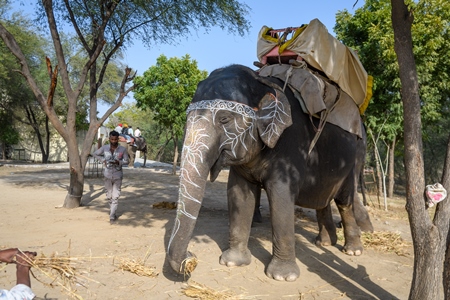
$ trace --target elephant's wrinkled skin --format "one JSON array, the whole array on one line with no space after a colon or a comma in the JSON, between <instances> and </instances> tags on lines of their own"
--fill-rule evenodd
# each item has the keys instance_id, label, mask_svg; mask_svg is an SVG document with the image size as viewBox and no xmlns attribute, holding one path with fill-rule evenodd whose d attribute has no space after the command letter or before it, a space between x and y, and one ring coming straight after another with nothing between
<instances>
[{"instance_id":1,"label":"elephant's wrinkled skin","mask_svg":"<svg viewBox=\"0 0 450 300\"><path fill-rule=\"evenodd\" d=\"M183 147L177 215L168 247L168 260L173 269L180 273L184 271L186 259L192 256L187 250L203 198L208 172L211 182L215 180L223 166L230 166L228 185L228 200L230 229L229 248L221 254L220 263L229 266L248 265L251 261L251 254L248 248L248 243L255 204L260 194L261 187L265 189L269 200L273 237L273 257L266 270L266 275L277 280L295 281L299 275L299 269L295 261L294 204L304 207L316 209L320 232L316 240L317 245L328 245L337 243L336 230L331 214L330 201L334 198L342 217L345 239L344 251L352 256L362 254L359 224L361 228L372 229L368 214L357 199L355 200L358 172L364 160L366 141L331 124L326 125L312 152L308 155L310 144L316 133L309 116L303 113L299 104L288 88L283 95L281 81L259 77L254 71L244 66L233 65L213 71L208 78L200 83L188 111L185 138ZM353 206L354 200L355 204L356 220Z\"/></svg>"}]
</instances>

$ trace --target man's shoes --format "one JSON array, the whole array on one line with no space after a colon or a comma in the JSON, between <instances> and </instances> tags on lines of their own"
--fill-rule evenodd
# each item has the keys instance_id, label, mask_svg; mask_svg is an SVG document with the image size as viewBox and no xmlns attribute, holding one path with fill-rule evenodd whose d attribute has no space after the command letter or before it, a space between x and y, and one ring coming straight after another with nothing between
<instances>
[{"instance_id":1,"label":"man's shoes","mask_svg":"<svg viewBox=\"0 0 450 300\"><path fill-rule=\"evenodd\" d=\"M110 219L110 225L113 225L117 223L117 215L116 217L115 215L113 219Z\"/></svg>"}]
</instances>

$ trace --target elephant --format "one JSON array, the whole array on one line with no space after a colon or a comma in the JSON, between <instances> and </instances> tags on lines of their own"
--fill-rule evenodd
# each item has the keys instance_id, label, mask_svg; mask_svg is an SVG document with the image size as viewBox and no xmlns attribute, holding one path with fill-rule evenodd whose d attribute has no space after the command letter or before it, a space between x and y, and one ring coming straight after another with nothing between
<instances>
[{"instance_id":1,"label":"elephant","mask_svg":"<svg viewBox=\"0 0 450 300\"><path fill-rule=\"evenodd\" d=\"M220 264L230 266L250 265L251 255L248 244L254 211L258 205L262 187L265 191L269 202L273 249L272 257L264 272L270 278L282 281L295 281L301 274L295 260L295 205L316 210L319 228L316 244L322 247L337 243L336 228L332 218L330 202L334 199L342 219L345 241L343 251L350 255L361 255L363 248L360 238L360 229L373 230L369 215L357 197L357 182L360 169L364 162L366 143L365 132L363 137L359 137L332 124L325 125L312 150L308 151L315 136L319 121L303 112L299 103L290 88L283 90L284 82L276 78L259 76L256 71L241 65L231 65L213 71L206 79L200 82L187 111L187 118L181 160L178 205L171 235L168 241L166 258L171 267L178 273L186 272L186 262L195 255L187 250L201 207L208 175L212 183L224 167L229 167L229 176L227 184L227 196L229 215L229 248L220 255Z\"/></svg>"},{"instance_id":2,"label":"elephant","mask_svg":"<svg viewBox=\"0 0 450 300\"><path fill-rule=\"evenodd\" d=\"M135 146L131 144L132 143L127 144L125 137L121 136L120 135L119 140L120 145L121 145L127 149L127 152L129 156L129 161L128 166L130 167L134 167L134 164L136 155L136 151L140 151L142 152L144 156L144 160L143 167L145 167L147 158L147 145L145 140L144 137L132 137L132 141L137 145Z\"/></svg>"}]
</instances>

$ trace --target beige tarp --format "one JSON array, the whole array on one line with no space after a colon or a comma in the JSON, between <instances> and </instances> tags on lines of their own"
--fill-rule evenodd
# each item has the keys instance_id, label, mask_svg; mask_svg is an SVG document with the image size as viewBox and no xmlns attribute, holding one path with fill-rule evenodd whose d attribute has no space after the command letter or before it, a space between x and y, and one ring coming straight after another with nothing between
<instances>
[{"instance_id":1,"label":"beige tarp","mask_svg":"<svg viewBox=\"0 0 450 300\"><path fill-rule=\"evenodd\" d=\"M281 49L291 50L303 58L311 66L324 72L329 79L337 83L354 101L359 106L363 105L366 96L368 80L368 75L355 52L340 42L329 33L326 28L318 19L314 19L308 25L296 30L302 30L300 34L294 35L292 39L285 42ZM270 28L264 26L260 31L258 38L257 49L257 54L260 61L262 57L278 45L276 39L267 34Z\"/></svg>"},{"instance_id":2,"label":"beige tarp","mask_svg":"<svg viewBox=\"0 0 450 300\"><path fill-rule=\"evenodd\" d=\"M288 82L289 86L300 93L300 97L296 94L299 101L304 112L311 115L318 116L323 112L327 112L327 117L326 121L358 136L362 137L361 119L358 108L348 94L342 91L338 95L338 90L335 86L313 73L308 69L298 68L284 64L275 64L262 67L259 71L259 75L279 78L283 81Z\"/></svg>"}]
</instances>

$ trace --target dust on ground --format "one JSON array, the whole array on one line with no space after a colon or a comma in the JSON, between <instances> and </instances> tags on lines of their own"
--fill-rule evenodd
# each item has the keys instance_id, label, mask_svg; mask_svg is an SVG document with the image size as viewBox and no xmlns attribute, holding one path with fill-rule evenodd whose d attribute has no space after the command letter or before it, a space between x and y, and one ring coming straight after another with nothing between
<instances>
[{"instance_id":1,"label":"dust on ground","mask_svg":"<svg viewBox=\"0 0 450 300\"><path fill-rule=\"evenodd\" d=\"M86 278L76 287L76 293L84 299L191 299L181 293L188 278L182 275L176 275L165 261L165 251L176 210L152 208L154 203L178 201L178 177L170 174L171 168L159 165L147 168L125 168L122 192L119 202L117 225L109 225L109 207L105 200L102 178L93 176L86 178L82 206L71 210L57 207L63 203L69 183L68 164L28 166L6 165L0 166L0 205L2 209L0 220L0 249L12 247L33 251L49 256L55 253L79 258L78 271ZM314 211L297 208L296 239L296 255L301 274L296 282L279 282L265 277L264 270L270 261L272 249L270 220L267 199L262 200L263 222L252 227L249 245L253 257L250 266L229 268L219 264L220 253L228 247L228 218L226 198L226 183L228 172L222 171L216 182L207 184L207 190L195 231L188 250L196 254L199 260L198 265L190 279L218 291L228 291L243 299L408 299L413 269L412 247L405 256L368 249L359 257L348 256L341 252L342 240L335 246L323 248L316 247L313 242L317 232ZM376 231L390 231L399 233L405 240L411 240L405 211L401 209L401 200L396 200L398 212L388 213L378 209L372 198L371 216ZM155 268L159 274L156 278L142 277L122 270L117 266L120 259L145 260L145 265ZM32 288L38 299L70 299L59 286L50 287L32 277ZM15 283L15 265L0 265L0 288L11 288ZM48 283L47 277L34 270L35 277ZM336 221L340 217L335 211Z\"/></svg>"}]
</instances>

